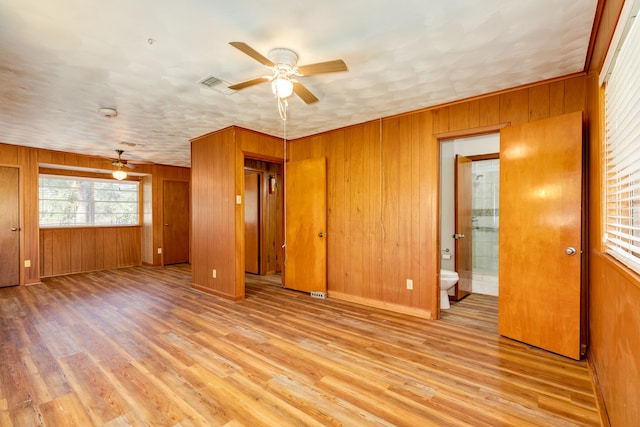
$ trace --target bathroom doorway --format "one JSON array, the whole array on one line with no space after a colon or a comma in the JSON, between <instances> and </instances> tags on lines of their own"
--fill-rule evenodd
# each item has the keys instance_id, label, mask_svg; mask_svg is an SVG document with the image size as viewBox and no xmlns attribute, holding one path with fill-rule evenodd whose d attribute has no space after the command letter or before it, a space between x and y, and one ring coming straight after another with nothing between
<instances>
[{"instance_id":1,"label":"bathroom doorway","mask_svg":"<svg viewBox=\"0 0 640 427\"><path fill-rule=\"evenodd\" d=\"M460 260L460 256L472 257L466 263L472 266L471 279L471 293L498 296L498 259L499 255L498 244L499 216L499 160L500 138L499 133L482 135L441 141L440 235L441 269L456 271L464 262ZM466 228L471 230L471 250L466 254L456 252L456 227L457 215L455 195L456 191L456 174L455 170L456 156L463 156L471 160L471 173L467 184L470 188L469 195L471 199L471 216L465 221L470 221ZM450 300L456 301L460 296L454 287L449 292Z\"/></svg>"}]
</instances>

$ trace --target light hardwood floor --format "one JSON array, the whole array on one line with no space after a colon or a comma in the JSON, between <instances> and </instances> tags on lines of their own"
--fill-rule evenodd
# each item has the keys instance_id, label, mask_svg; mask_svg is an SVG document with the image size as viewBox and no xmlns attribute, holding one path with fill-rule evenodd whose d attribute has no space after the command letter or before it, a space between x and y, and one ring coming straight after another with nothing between
<instances>
[{"instance_id":1,"label":"light hardwood floor","mask_svg":"<svg viewBox=\"0 0 640 427\"><path fill-rule=\"evenodd\" d=\"M190 272L187 265L167 268L140 267L46 279L42 285L0 289L0 426L178 426L395 425L550 426L599 425L587 364L560 357L496 335L496 298L474 295L452 306L440 321L429 321L339 301L311 299L308 295L249 279L245 301L234 303L190 289Z\"/></svg>"}]
</instances>

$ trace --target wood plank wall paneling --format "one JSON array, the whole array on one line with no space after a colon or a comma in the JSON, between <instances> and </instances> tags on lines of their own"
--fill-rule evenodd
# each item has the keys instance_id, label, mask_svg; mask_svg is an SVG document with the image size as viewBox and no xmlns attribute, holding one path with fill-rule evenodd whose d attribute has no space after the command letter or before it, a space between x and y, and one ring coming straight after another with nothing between
<instances>
[{"instance_id":1,"label":"wood plank wall paneling","mask_svg":"<svg viewBox=\"0 0 640 427\"><path fill-rule=\"evenodd\" d=\"M43 261L40 276L47 277L106 269L136 266L141 264L141 227L137 226L123 227L40 228L40 257Z\"/></svg>"},{"instance_id":2,"label":"wood plank wall paneling","mask_svg":"<svg viewBox=\"0 0 640 427\"><path fill-rule=\"evenodd\" d=\"M597 378L598 389L606 409L600 412L609 416L602 424L616 426L638 425L640 417L640 389L635 385L640 384L640 358L638 354L640 344L640 277L621 266L604 252L601 239L603 218L602 199L602 131L604 101L602 89L598 86L598 77L624 1L620 0L609 0L604 3L592 54L588 76L586 80L589 145L589 196L588 200L589 228L589 299L590 361Z\"/></svg>"},{"instance_id":3,"label":"wood plank wall paneling","mask_svg":"<svg viewBox=\"0 0 640 427\"><path fill-rule=\"evenodd\" d=\"M331 296L412 313L424 317L436 316L438 300L438 217L439 153L438 134L460 131L471 135L485 127L499 125L503 123L517 124L585 109L585 75L579 75L436 108L383 119L291 141L289 147L289 157L294 160L323 156L327 158L328 184L328 291ZM406 279L413 279L413 291L406 290Z\"/></svg>"},{"instance_id":4,"label":"wood plank wall paneling","mask_svg":"<svg viewBox=\"0 0 640 427\"><path fill-rule=\"evenodd\" d=\"M24 267L24 261L29 259L31 266L21 268L20 284L31 284L40 282L41 271L62 271L71 270L90 271L120 265L117 261L104 262L102 258L106 254L117 254L113 250L100 245L96 253L97 259L91 261L84 252L78 260L75 256L66 260L53 258L52 240L40 243L41 235L39 229L38 206L38 189L39 165L46 164L81 167L85 168L111 170L111 160L91 156L18 146L0 143L0 164L20 168L21 239L20 262ZM175 179L190 180L190 169L159 165L138 165L136 172L147 174L155 174L154 186L164 175ZM75 232L69 234L69 247L77 251L76 238L85 243L86 234ZM162 241L161 237L155 236L159 233L157 225L152 232L146 234L145 238ZM88 173L83 176L104 177L106 174ZM51 173L65 173L58 169L44 170ZM124 258L131 258L131 252L127 255L120 255L122 264ZM132 236L141 243L134 243L141 247L142 237ZM153 189L152 194L162 194L157 189ZM95 238L99 239L101 233L96 231ZM57 236L55 237L63 240L67 237ZM148 248L152 246L151 242L147 244ZM141 255L136 255L137 259L141 259ZM156 225L160 222L154 218ZM137 265L126 262L127 265Z\"/></svg>"},{"instance_id":5,"label":"wood plank wall paneling","mask_svg":"<svg viewBox=\"0 0 640 427\"><path fill-rule=\"evenodd\" d=\"M192 209L193 238L192 247L192 279L195 288L235 300L235 243L235 225L234 164L235 144L233 127L211 134L191 142L192 164L192 192L193 196ZM211 277L213 268L218 273L216 278Z\"/></svg>"},{"instance_id":6,"label":"wood plank wall paneling","mask_svg":"<svg viewBox=\"0 0 640 427\"><path fill-rule=\"evenodd\" d=\"M598 73L602 68L610 42L612 36L625 0L599 0L599 7L602 11L599 21L596 26L597 30L593 47L588 63L589 67L588 71Z\"/></svg>"},{"instance_id":7,"label":"wood plank wall paneling","mask_svg":"<svg viewBox=\"0 0 640 427\"><path fill-rule=\"evenodd\" d=\"M284 148L281 139L236 127L232 127L200 137L191 141L192 162L191 168L192 196L192 262L193 287L228 299L237 300L244 298L244 213L243 204L236 204L236 195L243 195L244 179L244 157L274 161L281 161ZM215 268L217 278L212 277Z\"/></svg>"}]
</instances>

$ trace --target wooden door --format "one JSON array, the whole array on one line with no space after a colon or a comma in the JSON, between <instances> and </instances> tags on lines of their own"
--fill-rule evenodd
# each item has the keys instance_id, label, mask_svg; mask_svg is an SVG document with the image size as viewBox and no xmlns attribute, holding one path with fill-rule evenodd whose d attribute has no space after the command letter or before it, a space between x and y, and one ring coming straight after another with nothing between
<instances>
[{"instance_id":1,"label":"wooden door","mask_svg":"<svg viewBox=\"0 0 640 427\"><path fill-rule=\"evenodd\" d=\"M286 163L286 171L285 238L286 242L283 286L287 288L308 292L314 291L321 292L326 292L326 250L327 246L326 225L326 158L318 158Z\"/></svg>"},{"instance_id":2,"label":"wooden door","mask_svg":"<svg viewBox=\"0 0 640 427\"><path fill-rule=\"evenodd\" d=\"M455 176L455 232L454 236L456 247L456 270L459 276L459 280L455 288L455 300L461 299L471 293L472 287L472 172L472 160L460 155L456 155Z\"/></svg>"},{"instance_id":3,"label":"wooden door","mask_svg":"<svg viewBox=\"0 0 640 427\"><path fill-rule=\"evenodd\" d=\"M0 287L19 285L20 277L19 232L20 228L19 215L19 171L17 168L5 167L0 167Z\"/></svg>"},{"instance_id":4,"label":"wooden door","mask_svg":"<svg viewBox=\"0 0 640 427\"><path fill-rule=\"evenodd\" d=\"M245 170L245 185L244 196L245 202L244 206L245 214L245 271L254 274L260 274L260 180L260 174L256 171Z\"/></svg>"},{"instance_id":5,"label":"wooden door","mask_svg":"<svg viewBox=\"0 0 640 427\"><path fill-rule=\"evenodd\" d=\"M190 250L189 237L189 214L190 210L189 197L189 182L164 180L163 186L163 265L165 265L189 262L189 254Z\"/></svg>"},{"instance_id":6,"label":"wooden door","mask_svg":"<svg viewBox=\"0 0 640 427\"><path fill-rule=\"evenodd\" d=\"M501 129L500 212L499 309L498 324L500 334L574 359L580 359L581 292L582 162L582 113L571 114Z\"/></svg>"}]
</instances>

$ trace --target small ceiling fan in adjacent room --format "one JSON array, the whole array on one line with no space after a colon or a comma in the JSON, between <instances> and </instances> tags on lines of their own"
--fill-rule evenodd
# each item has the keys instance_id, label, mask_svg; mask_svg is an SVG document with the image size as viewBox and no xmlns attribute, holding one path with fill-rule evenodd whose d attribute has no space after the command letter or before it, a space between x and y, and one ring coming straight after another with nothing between
<instances>
[{"instance_id":1,"label":"small ceiling fan in adjacent room","mask_svg":"<svg viewBox=\"0 0 640 427\"><path fill-rule=\"evenodd\" d=\"M267 58L243 42L230 42L231 45L261 63L271 71L270 75L256 78L229 86L233 90L241 90L261 83L272 82L272 92L280 99L285 99L294 93L298 96L307 104L316 103L319 99L295 78L325 73L348 71L345 62L341 59L306 65L297 66L298 56L293 50L285 48L273 48L268 53Z\"/></svg>"},{"instance_id":2,"label":"small ceiling fan in adjacent room","mask_svg":"<svg viewBox=\"0 0 640 427\"><path fill-rule=\"evenodd\" d=\"M118 180L124 180L127 176L127 172L123 168L125 167L131 169L135 169L136 167L135 165L131 164L126 160L122 160L121 156L124 152L124 150L116 149L116 153L118 154L118 158L113 160L112 164L115 168L111 175Z\"/></svg>"}]
</instances>

